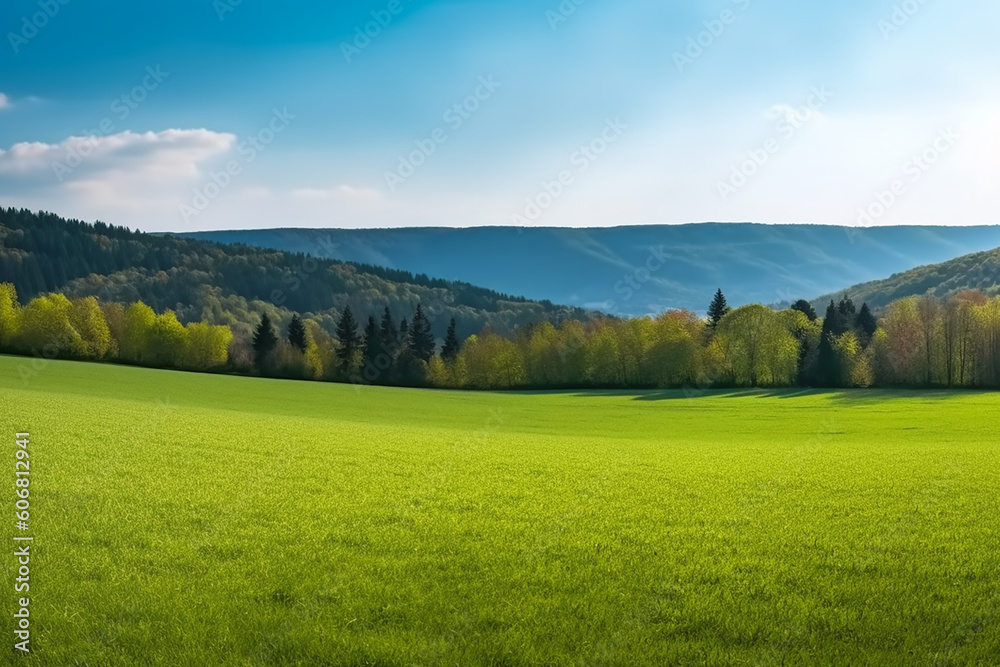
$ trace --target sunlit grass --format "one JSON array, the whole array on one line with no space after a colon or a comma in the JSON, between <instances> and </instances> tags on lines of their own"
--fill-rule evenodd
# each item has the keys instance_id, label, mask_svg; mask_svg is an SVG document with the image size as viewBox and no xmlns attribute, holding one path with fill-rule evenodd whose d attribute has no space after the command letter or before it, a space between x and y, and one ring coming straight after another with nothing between
<instances>
[{"instance_id":1,"label":"sunlit grass","mask_svg":"<svg viewBox=\"0 0 1000 667\"><path fill-rule=\"evenodd\" d=\"M32 531L36 538L32 575L33 655L26 664L247 665L339 665L996 664L1000 649L1000 520L999 395L886 392L499 394L398 390L177 373L52 361L26 383L17 374L22 359L0 356L0 401L12 472L14 431L32 432ZM7 559L4 610L13 613L13 559Z\"/></svg>"}]
</instances>

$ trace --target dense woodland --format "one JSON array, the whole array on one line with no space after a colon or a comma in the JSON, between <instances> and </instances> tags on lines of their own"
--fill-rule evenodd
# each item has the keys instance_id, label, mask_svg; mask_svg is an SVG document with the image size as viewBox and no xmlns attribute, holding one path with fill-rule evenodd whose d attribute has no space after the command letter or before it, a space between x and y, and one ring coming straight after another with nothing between
<instances>
[{"instance_id":1,"label":"dense woodland","mask_svg":"<svg viewBox=\"0 0 1000 667\"><path fill-rule=\"evenodd\" d=\"M10 209L0 212L0 351L46 358L98 359L158 367L358 383L486 389L538 388L819 387L1000 387L1000 298L974 290L894 300L876 313L845 296L830 301L821 315L804 299L781 311L758 303L730 310L720 289L708 305L707 319L687 310L670 310L654 317L618 318L519 299L466 285L398 272L280 253L151 235Z\"/></svg>"},{"instance_id":2,"label":"dense woodland","mask_svg":"<svg viewBox=\"0 0 1000 667\"><path fill-rule=\"evenodd\" d=\"M159 313L172 309L181 323L200 322L231 327L237 339L248 340L253 325L265 311L276 324L287 326L295 312L306 316L332 335L342 310L348 306L356 312L380 311L386 305L397 319L410 316L417 302L423 304L436 337L443 337L452 317L461 337L476 333L486 326L508 334L530 322L588 318L584 310L528 300L461 282L441 280L397 270L318 259L303 253L290 253L137 232L99 222L90 224L45 213L0 208L0 282L12 282L23 301L58 290L71 299L94 295L101 303L143 301Z\"/></svg>"}]
</instances>

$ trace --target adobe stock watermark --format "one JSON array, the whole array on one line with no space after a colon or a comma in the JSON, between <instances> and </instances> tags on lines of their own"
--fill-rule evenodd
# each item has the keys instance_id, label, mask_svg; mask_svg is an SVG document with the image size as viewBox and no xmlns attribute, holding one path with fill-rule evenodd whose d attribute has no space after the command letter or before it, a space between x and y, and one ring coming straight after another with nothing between
<instances>
[{"instance_id":1,"label":"adobe stock watermark","mask_svg":"<svg viewBox=\"0 0 1000 667\"><path fill-rule=\"evenodd\" d=\"M408 179L436 153L439 146L447 142L450 136L447 129L439 127L433 130L427 138L415 140L415 149L408 154L398 156L398 165L395 171L386 171L384 177L389 190L393 192ZM502 84L495 82L492 75L480 76L478 80L479 84L471 94L448 108L442 115L442 121L446 123L452 132L458 131L481 107L482 103L490 99Z\"/></svg>"},{"instance_id":2,"label":"adobe stock watermark","mask_svg":"<svg viewBox=\"0 0 1000 667\"><path fill-rule=\"evenodd\" d=\"M512 214L512 221L515 226L525 226L535 221L561 197L575 182L574 170L566 169L559 172L553 181L542 181L540 190L535 196L526 198L523 210ZM628 127L617 116L614 120L607 119L603 131L588 143L580 146L570 157L570 165L576 168L577 173L582 174L607 151L610 146L617 141Z\"/></svg>"},{"instance_id":3,"label":"adobe stock watermark","mask_svg":"<svg viewBox=\"0 0 1000 667\"><path fill-rule=\"evenodd\" d=\"M257 132L237 144L237 151L242 160L231 160L226 163L223 170L210 173L210 180L193 190L193 197L189 204L180 203L179 212L184 222L189 223L192 217L198 216L232 184L234 178L241 174L245 166L254 162L273 142L278 134L282 133L296 117L285 108L281 110L273 109L273 114L269 122Z\"/></svg>"},{"instance_id":4,"label":"adobe stock watermark","mask_svg":"<svg viewBox=\"0 0 1000 667\"><path fill-rule=\"evenodd\" d=\"M9 32L7 36L10 44L15 54L19 53L21 48L38 35L40 30L49 24L50 20L55 18L59 13L62 7L69 4L70 0L39 0L38 7L42 10L29 15L23 16L19 32Z\"/></svg>"},{"instance_id":5,"label":"adobe stock watermark","mask_svg":"<svg viewBox=\"0 0 1000 667\"><path fill-rule=\"evenodd\" d=\"M563 0L555 10L546 10L545 17L550 27L553 32L557 30L560 24L566 22L576 11L581 6L588 0Z\"/></svg>"},{"instance_id":6,"label":"adobe stock watermark","mask_svg":"<svg viewBox=\"0 0 1000 667\"><path fill-rule=\"evenodd\" d=\"M812 87L804 105L795 108L784 106L778 107L779 117L774 126L775 134L756 147L746 151L746 159L739 163L733 165L728 179L716 181L716 189L723 202L728 202L731 197L748 184L753 177L782 149L785 144L812 120L834 95L824 85Z\"/></svg>"},{"instance_id":7,"label":"adobe stock watermark","mask_svg":"<svg viewBox=\"0 0 1000 667\"><path fill-rule=\"evenodd\" d=\"M340 49L347 63L351 63L354 57L359 55L370 46L374 39L378 38L383 32L405 8L404 0L389 0L384 9L370 11L373 20L354 27L354 39L350 42L340 42Z\"/></svg>"},{"instance_id":8,"label":"adobe stock watermark","mask_svg":"<svg viewBox=\"0 0 1000 667\"><path fill-rule=\"evenodd\" d=\"M952 127L939 129L935 138L924 150L910 157L900 168L902 177L894 180L884 189L877 191L869 204L858 209L857 224L863 226L872 226L887 214L900 199L907 194L909 186L917 182L947 153L954 147L960 137Z\"/></svg>"},{"instance_id":9,"label":"adobe stock watermark","mask_svg":"<svg viewBox=\"0 0 1000 667\"><path fill-rule=\"evenodd\" d=\"M927 4L929 0L905 0L904 2L893 5L891 14L888 19L883 19L878 22L877 26L884 40L888 42L892 35L898 32L909 23L910 20L919 13L922 8Z\"/></svg>"},{"instance_id":10,"label":"adobe stock watermark","mask_svg":"<svg viewBox=\"0 0 1000 667\"><path fill-rule=\"evenodd\" d=\"M242 4L243 0L213 0L213 8L216 12L218 18L220 22L224 22L227 14L234 12L236 8Z\"/></svg>"},{"instance_id":11,"label":"adobe stock watermark","mask_svg":"<svg viewBox=\"0 0 1000 667\"><path fill-rule=\"evenodd\" d=\"M281 307L287 302L288 294L297 292L306 281L321 268L320 260L310 255L306 255L301 265L282 278L282 284L286 287L272 290L269 300L275 305ZM340 244L333 242L328 238L319 238L316 242L327 256L332 256L339 249Z\"/></svg>"},{"instance_id":12,"label":"adobe stock watermark","mask_svg":"<svg viewBox=\"0 0 1000 667\"><path fill-rule=\"evenodd\" d=\"M635 294L641 290L666 263L671 257L664 251L664 247L660 245L649 249L649 255L643 264L635 268L614 285L614 292L622 296L622 302L629 302ZM613 315L619 311L619 303L612 299L605 310L608 314Z\"/></svg>"},{"instance_id":13,"label":"adobe stock watermark","mask_svg":"<svg viewBox=\"0 0 1000 667\"><path fill-rule=\"evenodd\" d=\"M702 25L705 29L693 36L689 36L684 51L674 51L673 59L679 73L683 74L686 68L691 66L726 33L729 27L736 23L740 13L728 8L721 11L716 18L704 21ZM731 0L740 12L745 12L751 5L752 0Z\"/></svg>"},{"instance_id":14,"label":"adobe stock watermark","mask_svg":"<svg viewBox=\"0 0 1000 667\"><path fill-rule=\"evenodd\" d=\"M150 93L154 91L170 76L170 72L163 72L160 65L147 66L145 70L146 74L138 85L114 99L110 105L110 110L120 122L124 122L148 97ZM62 160L53 162L52 167L57 178L60 183L88 157L96 146L98 140L115 132L116 128L115 121L110 115L98 122L96 129L84 131L87 141L75 146L70 146Z\"/></svg>"}]
</instances>

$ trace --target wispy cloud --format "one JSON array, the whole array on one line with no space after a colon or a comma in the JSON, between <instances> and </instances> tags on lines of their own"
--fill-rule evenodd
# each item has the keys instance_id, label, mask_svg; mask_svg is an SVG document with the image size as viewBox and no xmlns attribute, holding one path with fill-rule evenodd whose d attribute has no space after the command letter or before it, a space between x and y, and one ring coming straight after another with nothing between
<instances>
[{"instance_id":1,"label":"wispy cloud","mask_svg":"<svg viewBox=\"0 0 1000 667\"><path fill-rule=\"evenodd\" d=\"M12 104L9 97L5 93L0 92L0 110L3 110L11 108Z\"/></svg>"},{"instance_id":2,"label":"wispy cloud","mask_svg":"<svg viewBox=\"0 0 1000 667\"><path fill-rule=\"evenodd\" d=\"M132 182L143 180L150 184L182 180L199 176L199 164L230 150L236 139L235 135L202 129L187 130L171 129L157 133L151 132L142 133L126 132L102 137L90 136L71 136L57 144L38 142L23 142L15 144L8 150L0 149L0 173L19 181L16 186L51 187L64 182L71 183L80 181L122 179Z\"/></svg>"}]
</instances>

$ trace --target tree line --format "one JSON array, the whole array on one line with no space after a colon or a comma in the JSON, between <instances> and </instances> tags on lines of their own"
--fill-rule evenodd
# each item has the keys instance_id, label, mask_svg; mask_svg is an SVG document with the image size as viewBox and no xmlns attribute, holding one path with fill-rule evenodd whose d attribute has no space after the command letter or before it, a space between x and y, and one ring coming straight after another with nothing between
<instances>
[{"instance_id":1,"label":"tree line","mask_svg":"<svg viewBox=\"0 0 1000 667\"><path fill-rule=\"evenodd\" d=\"M20 305L14 284L0 284L0 351L39 356L118 361L157 367L366 384L477 389L751 387L1000 387L1000 299L969 289L942 300L931 295L905 298L890 303L878 317L864 304L859 308L847 297L829 303L822 318L804 299L781 311L757 303L730 309L721 290L716 293L704 318L689 310L670 310L654 317L620 318L601 315L590 320L538 321L518 328L513 334L501 335L488 327L462 339L452 318L440 346L422 304L417 304L410 316L396 320L388 307L359 321L349 305L340 312L333 335L313 319L293 314L287 326L278 328L265 309L255 323L236 327L199 321L182 322L171 309L158 313L141 301L124 304L52 292Z\"/></svg>"}]
</instances>

